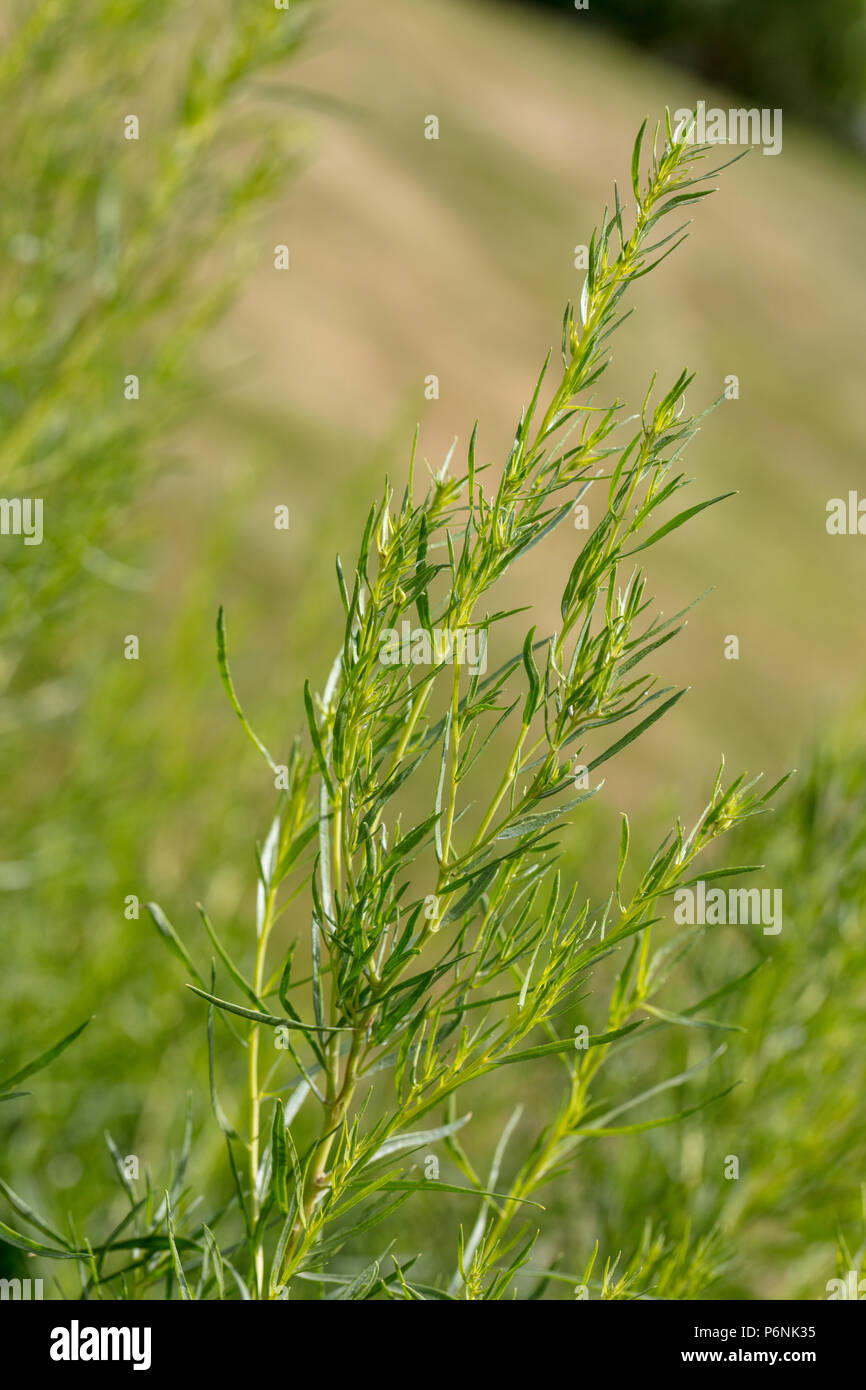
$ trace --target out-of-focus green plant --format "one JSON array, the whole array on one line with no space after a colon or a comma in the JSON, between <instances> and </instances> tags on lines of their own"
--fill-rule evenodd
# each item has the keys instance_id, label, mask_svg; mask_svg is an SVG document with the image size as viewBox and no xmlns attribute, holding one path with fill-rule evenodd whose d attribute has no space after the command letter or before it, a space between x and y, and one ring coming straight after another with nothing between
<instances>
[{"instance_id":1,"label":"out-of-focus green plant","mask_svg":"<svg viewBox=\"0 0 866 1390\"><path fill-rule=\"evenodd\" d=\"M863 948L863 925L866 908L866 760L861 717L825 738L792 796L786 799L771 827L754 825L737 848L765 862L767 880L784 887L786 925L771 950L765 942L749 942L751 951L767 959L733 1013L745 1030L743 1047L732 1049L731 1065L740 1067L741 1084L710 1122L742 1152L739 1181L727 1183L722 1217L740 1255L729 1275L739 1296L821 1297L832 1270L833 1239L851 1230L861 1213L861 1192L866 1161L863 1084L866 1043L866 963Z\"/></svg>"},{"instance_id":2,"label":"out-of-focus green plant","mask_svg":"<svg viewBox=\"0 0 866 1390\"><path fill-rule=\"evenodd\" d=\"M164 1195L138 1195L113 1149L130 1210L98 1245L57 1235L56 1257L80 1262L83 1294L280 1298L325 1288L335 1297L499 1299L513 1290L530 1257L538 1198L591 1140L652 1130L690 1116L708 1102L688 1085L724 1051L716 1048L643 1090L603 1091L607 1065L649 1032L725 1029L697 1001L676 1014L655 1002L671 968L668 949L652 947L652 931L673 891L695 881L694 862L717 838L768 804L740 776L724 789L720 769L707 804L689 832L678 822L627 889L630 826L623 816L615 887L598 913L561 882L554 837L567 815L596 792L588 779L673 707L684 692L658 688L642 663L681 630L683 617L652 615L644 575L632 559L721 498L664 514L687 480L675 467L698 422L685 413L686 372L652 405L653 381L637 417L585 398L606 369L606 343L622 321L622 296L679 244L685 227L667 232L668 220L712 191L698 167L708 152L668 124L660 150L657 130L644 173L641 129L632 154L633 226L627 235L619 193L593 236L579 316L568 306L562 325L562 375L543 406L547 359L496 488L485 492L473 433L465 477L451 478L447 462L416 502L412 470L398 506L390 486L367 518L353 575L336 568L346 625L343 644L319 698L306 686L306 740L297 737L285 764L274 759L246 721L229 671L222 611L218 623L218 659L226 694L280 789L278 811L257 854L259 870L252 965L235 962L203 906L200 913L215 959L200 968L160 907L150 904L154 923L208 1005L211 1100L228 1152L232 1186L203 1219L185 1184L191 1135ZM530 628L521 649L486 672L486 658L511 614L488 609L489 589L604 481L607 502L564 583L558 632L539 640ZM503 1067L531 1068L552 1057L565 1069L561 1101L512 1163L509 1149L516 1118L507 1119L486 1178L464 1148L470 1116L457 1110L465 1086L490 1096ZM388 1246L355 1275L339 1257L421 1192L475 1199L478 1218L459 1238L456 1264L422 1280ZM532 1270L536 1295L561 1279L608 1297L635 1297L653 1287L687 1297L715 1273L714 1240L674 1245L649 1229L621 1276L610 1258L592 1283L597 1250L581 1275ZM216 1087L216 1041L233 1037L247 1056L247 1102L243 1118L225 1114ZM296 950L273 952L275 924L302 893L310 912L309 974L296 979ZM442 1139L463 1176L459 1183L410 1176L400 1158ZM589 973L619 952L621 963L597 1032L583 1000ZM686 1095L672 1113L646 1116L643 1106L680 1087ZM475 802L502 744L511 739L489 795ZM404 629L410 629L414 657L398 654Z\"/></svg>"},{"instance_id":3,"label":"out-of-focus green plant","mask_svg":"<svg viewBox=\"0 0 866 1390\"><path fill-rule=\"evenodd\" d=\"M648 1207L670 1231L717 1232L725 1252L725 1268L712 1296L740 1298L824 1298L826 1281L837 1274L833 1242L837 1241L845 1271L859 1267L855 1236L866 1157L862 1060L866 1043L866 978L862 926L866 905L866 759L861 714L825 737L772 818L756 819L735 836L732 851L737 860L763 864L762 879L782 890L784 907L782 932L770 937L736 925L695 927L683 933L676 956L679 988L706 992L719 985L722 967L751 974L745 988L716 1002L715 1014L735 1029L720 1068L734 1089L678 1130L651 1135L640 1152L607 1145L588 1151L572 1199L580 1209L580 1222L607 1239L642 1222ZM678 1036L670 1034L649 1047L643 1066L675 1065L680 1056Z\"/></svg>"},{"instance_id":4,"label":"out-of-focus green plant","mask_svg":"<svg viewBox=\"0 0 866 1390\"><path fill-rule=\"evenodd\" d=\"M79 637L94 590L101 588L108 608L117 594L138 595L143 577L115 536L137 494L169 458L169 426L181 424L197 394L193 349L263 247L252 223L282 189L302 147L304 123L285 88L263 82L297 53L311 8L299 3L286 10L254 0L210 0L184 7L153 0L84 0L74 8L48 0L22 0L0 20L0 148L5 178L0 223L0 478L4 506L0 553L0 771L6 791L0 816L0 888L5 980L3 1054L10 1071L27 1054L33 1020L70 1011L67 1027L100 997L99 974L123 943L102 944L76 997L58 997L56 980L20 942L40 940L52 893L25 897L37 880L58 878L74 920L81 920L80 881L109 876L111 813L102 791L96 803L81 774L69 796L77 810L65 820L57 784L68 777L69 748L43 734L90 695L95 719L98 701L117 701L110 671L84 685L89 655ZM42 544L27 544L14 530L15 508L24 498L42 505ZM93 768L119 754L102 739L82 756ZM3 1119L11 1130L23 1124L18 1107L4 1107Z\"/></svg>"},{"instance_id":5,"label":"out-of-focus green plant","mask_svg":"<svg viewBox=\"0 0 866 1390\"><path fill-rule=\"evenodd\" d=\"M50 0L20 4L5 21L0 66L0 104L6 113L0 136L5 192L0 218L0 490L4 497L43 499L43 544L24 547L19 536L0 539L0 622L4 639L0 694L22 662L37 661L30 638L69 590L82 565L107 579L124 578L124 566L99 550L108 525L156 462L153 440L184 399L184 366L189 349L237 281L210 275L208 257L279 184L298 149L299 121L257 81L264 71L295 53L304 29L305 6L283 10L252 0L211 0L181 8L158 0L86 0L74 9Z\"/></svg>"}]
</instances>

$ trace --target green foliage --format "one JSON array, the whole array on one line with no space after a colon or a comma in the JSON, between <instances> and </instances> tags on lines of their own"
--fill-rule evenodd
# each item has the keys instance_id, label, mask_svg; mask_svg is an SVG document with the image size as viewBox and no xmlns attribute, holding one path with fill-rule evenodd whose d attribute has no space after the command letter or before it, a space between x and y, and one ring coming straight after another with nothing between
<instances>
[{"instance_id":1,"label":"green foliage","mask_svg":"<svg viewBox=\"0 0 866 1390\"><path fill-rule=\"evenodd\" d=\"M367 517L350 581L337 561L338 586L345 617L343 641L321 695L305 690L306 731L280 765L251 730L230 675L223 613L218 620L218 665L229 700L280 789L277 812L257 853L258 879L252 966L234 961L202 906L202 922L228 982L217 989L216 959L206 971L155 903L149 909L160 934L199 984L189 986L206 1003L213 1111L226 1145L231 1185L220 1199L208 1193L206 1220L185 1184L191 1130L165 1193L137 1199L125 1182L130 1211L98 1245L59 1242L52 1253L79 1261L84 1296L301 1298L313 1287L332 1297L499 1299L534 1280L537 1296L563 1279L603 1297L634 1297L655 1289L692 1297L719 1269L714 1237L674 1242L648 1229L622 1275L611 1257L594 1277L595 1255L581 1277L530 1266L543 1191L596 1139L648 1132L688 1118L719 1097L691 1084L725 1052L711 1047L651 1087L601 1093L609 1065L655 1032L726 1030L703 1011L736 983L676 1012L658 1004L671 952L651 939L672 892L695 880L695 860L722 835L766 807L768 798L739 776L725 788L720 768L707 804L689 831L678 822L641 867L631 865L629 823L623 818L615 889L597 910L562 879L556 838L595 791L587 777L623 751L681 698L644 670L645 658L680 632L683 620L653 614L642 569L629 562L713 502L667 510L687 480L676 465L698 422L685 411L686 372L654 400L654 378L638 415L624 418L618 401L599 407L587 393L601 378L627 289L676 249L685 227L667 231L668 220L711 191L701 165L708 152L668 125L660 150L658 128L644 168L642 127L632 157L633 220L628 233L619 193L590 240L589 269L578 313L568 306L562 326L561 371L543 406L550 360L544 366L496 485L485 491L473 433L465 476L452 478L448 460L416 501L413 464L399 504L390 485ZM507 647L513 611L489 610L487 592L562 521L591 486L605 492L605 507L564 582L558 631L540 639L530 627L521 646L486 673L468 641L441 642L442 632L484 639L484 654ZM527 1136L508 1118L485 1179L468 1153L470 1114L457 1112L464 1088L487 1100L503 1066L545 1066L555 1057L564 1081L558 1105ZM410 1198L448 1193L475 1208L474 1227L456 1232L456 1260L420 1276L388 1244L354 1273L350 1261ZM226 1041L246 1054L247 1094L244 1120L226 1116L216 1094L216 1060ZM441 1140L459 1172L459 1182L416 1177L403 1158ZM433 655L427 665L386 660L394 632L417 621ZM308 902L310 937L278 951L274 927L289 904L302 893ZM604 961L616 966L607 1004L590 1032L586 985ZM670 1091L678 1095L656 1114L652 1101ZM297 977L295 955L308 957L308 974Z\"/></svg>"},{"instance_id":2,"label":"green foliage","mask_svg":"<svg viewBox=\"0 0 866 1390\"><path fill-rule=\"evenodd\" d=\"M754 819L735 834L731 852L738 861L762 863L762 880L783 889L785 922L779 935L769 937L738 926L692 928L673 938L664 968L684 994L701 996L715 990L714 1017L733 1030L719 1067L729 1093L676 1130L656 1133L640 1151L608 1144L584 1153L580 1198L583 1223L611 1242L640 1225L649 1209L669 1231L680 1232L686 1218L700 1239L714 1232L726 1256L714 1297L825 1299L827 1280L862 1265L861 1194L866 1148L861 1102L866 980L863 951L866 756L861 714L825 736L772 817ZM676 1061L675 1033L649 1041L642 1062L649 1073ZM721 963L744 983L733 993L718 991ZM732 1156L739 1162L736 1177L729 1170Z\"/></svg>"},{"instance_id":3,"label":"green foliage","mask_svg":"<svg viewBox=\"0 0 866 1390\"><path fill-rule=\"evenodd\" d=\"M99 548L110 523L154 464L153 440L180 409L191 386L183 374L190 347L226 300L233 283L208 275L208 256L278 185L298 150L298 120L279 113L259 82L263 73L295 52L303 32L304 6L286 12L250 1L207 0L191 9L153 0L87 0L74 8L42 1L19 5L7 24L0 64L0 101L17 119L4 122L0 142L6 194L0 214L0 359L0 483L4 495L45 499L45 538L38 548L4 542L0 586L0 621L7 646L0 675L0 691L32 645L33 631L73 594L82 569L132 587L136 578ZM131 114L140 122L138 139L125 139L125 120ZM127 376L139 377L140 399L126 399Z\"/></svg>"},{"instance_id":4,"label":"green foliage","mask_svg":"<svg viewBox=\"0 0 866 1390\"><path fill-rule=\"evenodd\" d=\"M773 1269L784 1269L783 1297L824 1298L825 1281L832 1275L833 1240L863 1242L853 1234L862 1218L862 1188L866 1149L861 1100L865 1026L866 979L862 927L866 905L866 761L860 715L823 739L804 776L798 776L794 795L785 800L771 827L754 825L741 848L765 861L767 880L784 885L786 925L771 953L762 942L750 943L752 953L768 958L735 1010L749 1044L740 1086L713 1121L729 1133L746 1135L740 1182L730 1184L722 1215L741 1253L731 1273L738 1295L756 1297L773 1286Z\"/></svg>"},{"instance_id":5,"label":"green foliage","mask_svg":"<svg viewBox=\"0 0 866 1390\"><path fill-rule=\"evenodd\" d=\"M5 499L38 498L44 505L42 544L25 546L20 536L0 536L0 774L6 791L0 813L3 956L16 967L4 974L5 1069L19 1067L43 1025L58 1034L98 1006L102 1013L98 1048L106 1046L106 977L128 964L128 941L101 934L85 975L68 991L70 958L77 957L80 933L99 931L104 888L123 859L119 896L136 884L126 831L112 813L110 788L140 733L133 718L112 729L112 709L129 711L129 692L120 696L116 663L98 661L99 618L111 630L113 604L133 604L150 581L127 537L132 504L158 472L175 462L178 428L201 393L194 349L229 300L263 241L250 234L296 164L304 127L289 90L264 86L298 51L307 23L308 6L294 3L289 13L256 0L205 0L195 6L168 5L163 0L86 0L70 8L52 0L15 4L3 18L0 99L6 112L0 139L5 185L0 213L0 492ZM78 1131L68 1131L69 1153L79 1145L98 1108L116 1109L116 1093L84 1084L67 1097ZM28 1166L39 1168L49 1129L55 1132L60 1079L47 1087L54 1105L53 1125L28 1127ZM5 1137L21 1138L20 1106L4 1107ZM138 116L138 141L123 138L127 115ZM126 398L128 377L138 376L139 399ZM70 731L69 716L87 708Z\"/></svg>"}]
</instances>

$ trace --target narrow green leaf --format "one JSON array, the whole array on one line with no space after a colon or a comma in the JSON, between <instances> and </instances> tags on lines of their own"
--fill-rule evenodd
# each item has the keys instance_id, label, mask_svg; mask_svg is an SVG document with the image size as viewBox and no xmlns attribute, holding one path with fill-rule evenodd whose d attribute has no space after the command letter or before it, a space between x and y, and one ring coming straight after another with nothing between
<instances>
[{"instance_id":1,"label":"narrow green leaf","mask_svg":"<svg viewBox=\"0 0 866 1390\"><path fill-rule=\"evenodd\" d=\"M197 902L196 906L209 937L220 958L234 982L247 996L255 1008L261 1010L263 1006L254 989L246 980L239 969L235 965L219 939L202 904Z\"/></svg>"},{"instance_id":2,"label":"narrow green leaf","mask_svg":"<svg viewBox=\"0 0 866 1390\"><path fill-rule=\"evenodd\" d=\"M374 1261L342 1289L335 1297L337 1300L350 1301L363 1301L372 1290L379 1280L379 1263Z\"/></svg>"},{"instance_id":3,"label":"narrow green leaf","mask_svg":"<svg viewBox=\"0 0 866 1390\"><path fill-rule=\"evenodd\" d=\"M334 793L334 788L328 768L317 723L309 681L305 681L304 690L304 702L311 739L315 756L329 796L333 799Z\"/></svg>"},{"instance_id":4,"label":"narrow green leaf","mask_svg":"<svg viewBox=\"0 0 866 1390\"><path fill-rule=\"evenodd\" d=\"M27 1202L0 1178L0 1189L12 1208L22 1219L63 1248L69 1249L69 1242L62 1236L51 1228L30 1206Z\"/></svg>"},{"instance_id":5,"label":"narrow green leaf","mask_svg":"<svg viewBox=\"0 0 866 1390\"><path fill-rule=\"evenodd\" d=\"M491 1063L492 1067L510 1065L549 1055L575 1052L575 1038L571 1037L541 1045L506 1056ZM639 1020L601 1035L589 1035L586 1041L586 1047L601 1046L627 1035L642 1025L643 1021Z\"/></svg>"},{"instance_id":6,"label":"narrow green leaf","mask_svg":"<svg viewBox=\"0 0 866 1390\"><path fill-rule=\"evenodd\" d=\"M213 1027L214 1011L214 1006L211 1002L208 1009L207 1018L207 1034L210 1094L212 1110L218 1126L223 1133L229 1138L238 1138L237 1133L225 1113L219 1100L216 1085L214 1050L214 1031Z\"/></svg>"},{"instance_id":7,"label":"narrow green leaf","mask_svg":"<svg viewBox=\"0 0 866 1390\"><path fill-rule=\"evenodd\" d=\"M187 983L187 988L210 1003L220 1008L251 1020L256 1023L274 1027L279 1026L307 1032L320 1031L319 1025L303 1024L291 1019L272 1015L231 1003L216 996L201 988ZM351 1027L325 1027L321 1031L330 1032L352 1032Z\"/></svg>"},{"instance_id":8,"label":"narrow green leaf","mask_svg":"<svg viewBox=\"0 0 866 1390\"><path fill-rule=\"evenodd\" d=\"M623 553L623 560L648 548L665 536L682 525L690 519L704 510L736 494L735 491L731 491L698 504L681 512L656 531L645 541L633 549Z\"/></svg>"},{"instance_id":9,"label":"narrow green leaf","mask_svg":"<svg viewBox=\"0 0 866 1390\"><path fill-rule=\"evenodd\" d=\"M389 1180L379 1186L380 1191L411 1192L419 1191L438 1192L446 1192L474 1197L482 1196L495 1198L501 1201L513 1202L534 1207L542 1211L546 1209L543 1204L527 1198L518 1198L508 1193L490 1192L483 1189L445 1183L438 1180L418 1180Z\"/></svg>"},{"instance_id":10,"label":"narrow green leaf","mask_svg":"<svg viewBox=\"0 0 866 1390\"><path fill-rule=\"evenodd\" d=\"M217 659L220 676L227 697L242 726L250 739L267 762L273 773L278 774L278 767L265 746L252 729L244 714L236 693L228 664L226 644L225 614L224 608L220 606L217 619Z\"/></svg>"},{"instance_id":11,"label":"narrow green leaf","mask_svg":"<svg viewBox=\"0 0 866 1390\"><path fill-rule=\"evenodd\" d=\"M0 1239L20 1250L47 1258L58 1259L88 1259L88 1252L83 1250L67 1249L60 1249L44 1245L16 1231L0 1221Z\"/></svg>"},{"instance_id":12,"label":"narrow green leaf","mask_svg":"<svg viewBox=\"0 0 866 1390\"><path fill-rule=\"evenodd\" d=\"M588 764L588 771L592 771L620 752L650 727L680 700L686 692L684 689L677 692L614 744L609 747L605 752Z\"/></svg>"},{"instance_id":13,"label":"narrow green leaf","mask_svg":"<svg viewBox=\"0 0 866 1390\"><path fill-rule=\"evenodd\" d=\"M746 1032L744 1028L738 1025L724 1023L712 1020L705 1020L697 1019L663 1009L645 1002L642 1006L646 1011L663 1021L693 1028L711 1031L715 1030L737 1032Z\"/></svg>"},{"instance_id":14,"label":"narrow green leaf","mask_svg":"<svg viewBox=\"0 0 866 1390\"><path fill-rule=\"evenodd\" d=\"M185 966L191 975L203 986L204 981L193 962L186 948L173 927L157 903L148 901L145 906L159 932L169 948Z\"/></svg>"},{"instance_id":15,"label":"narrow green leaf","mask_svg":"<svg viewBox=\"0 0 866 1390\"><path fill-rule=\"evenodd\" d=\"M283 1214L287 1216L289 1209L288 1188L287 1184L288 1164L285 1118L282 1102L277 1100L274 1110L271 1141L273 1192L277 1205Z\"/></svg>"},{"instance_id":16,"label":"narrow green leaf","mask_svg":"<svg viewBox=\"0 0 866 1390\"><path fill-rule=\"evenodd\" d=\"M623 875L627 859L629 844L629 823L627 814L622 813L621 820L621 832L616 879L616 895L620 910L624 910L620 895Z\"/></svg>"},{"instance_id":17,"label":"narrow green leaf","mask_svg":"<svg viewBox=\"0 0 866 1390\"><path fill-rule=\"evenodd\" d=\"M599 1137L632 1134L642 1132L676 1123L695 1114L731 1093L739 1082L730 1086L699 1103L675 1114L631 1125L613 1127L581 1128L574 1132L584 1137Z\"/></svg>"},{"instance_id":18,"label":"narrow green leaf","mask_svg":"<svg viewBox=\"0 0 866 1390\"><path fill-rule=\"evenodd\" d=\"M647 116L641 125L634 144L631 161L631 180L638 210L641 206L640 185L640 162L642 143L648 120Z\"/></svg>"},{"instance_id":19,"label":"narrow green leaf","mask_svg":"<svg viewBox=\"0 0 866 1390\"><path fill-rule=\"evenodd\" d=\"M171 1212L169 1192L165 1191L166 1219L168 1238L175 1274L177 1280L181 1301L188 1301L192 1298L182 1266L175 1241Z\"/></svg>"},{"instance_id":20,"label":"narrow green leaf","mask_svg":"<svg viewBox=\"0 0 866 1390\"><path fill-rule=\"evenodd\" d=\"M207 1224L203 1224L203 1232L205 1241L218 1289L220 1302L225 1298L224 1267L222 1256L215 1238Z\"/></svg>"},{"instance_id":21,"label":"narrow green leaf","mask_svg":"<svg viewBox=\"0 0 866 1390\"><path fill-rule=\"evenodd\" d=\"M4 1081L0 1082L0 1091L5 1092L20 1082L46 1067L69 1046L84 1030L92 1020L88 1019L63 1038L57 1043ZM19 1092L19 1096L27 1093Z\"/></svg>"}]
</instances>

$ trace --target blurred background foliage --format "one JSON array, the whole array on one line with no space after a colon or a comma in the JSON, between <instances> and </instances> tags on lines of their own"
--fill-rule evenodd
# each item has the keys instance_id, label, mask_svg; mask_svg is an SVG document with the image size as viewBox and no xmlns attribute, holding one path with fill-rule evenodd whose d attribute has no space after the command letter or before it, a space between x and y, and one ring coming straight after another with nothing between
<instances>
[{"instance_id":1,"label":"blurred background foliage","mask_svg":"<svg viewBox=\"0 0 866 1390\"><path fill-rule=\"evenodd\" d=\"M668 60L698 57L709 27L687 19L689 41L645 41L639 4L619 33L524 6L433 0L316 7L322 21L298 48L304 15L245 0L182 4L87 0L75 10L44 0L3 19L0 61L6 194L0 214L0 492L45 498L45 544L0 537L0 911L2 1050L7 1072L92 1013L85 1035L0 1114L3 1176L43 1208L99 1230L111 1175L101 1131L159 1175L192 1096L198 1179L222 1160L209 1113L204 1018L146 919L124 916L126 897L157 898L187 939L205 945L194 904L200 898L235 956L246 959L254 907L254 841L266 832L273 788L223 700L213 655L216 608L226 603L234 678L250 718L278 757L299 725L303 678L322 686L340 630L332 556L351 550L385 471L401 482L415 421L431 465L480 418L480 451L498 466L567 300L581 291L573 248L587 239L645 115L693 103L696 77ZM824 504L855 486L861 471L860 370L866 339L866 291L854 263L866 202L862 162L826 136L852 118L856 44L835 58L828 38L825 82L849 115L829 121L811 79L787 63L794 95L760 97L785 107L783 155L744 159L697 217L694 237L643 287L607 387L631 401L687 364L698 372L691 404L715 400L735 372L741 395L712 414L690 454L696 500L736 488L739 496L667 539L650 570L661 607L670 613L714 585L657 668L692 694L634 746L571 834L568 869L593 899L606 894L615 870L619 811L631 814L634 845L652 848L675 813L690 819L704 803L721 751L730 768L802 769L786 804L735 855L768 866L760 882L784 888L786 929L776 939L729 927L703 933L673 979L685 1005L766 956L745 992L717 1006L740 1026L721 1064L740 1087L682 1127L586 1145L572 1178L552 1193L538 1263L562 1251L564 1269L582 1268L594 1241L628 1259L649 1218L673 1240L721 1229L715 1244L685 1249L666 1288L675 1297L707 1289L743 1296L820 1297L835 1268L836 1229L858 1221L863 1173L862 1034L866 990L862 922L866 750L859 723L839 724L863 686L863 562L857 538L827 537ZM483 1164L512 1105L556 1105L556 1065L546 1094L513 1076L477 1101L466 1147ZM563 531L509 599L537 604L539 631L555 626L556 596L580 535ZM749 52L696 94L715 104L748 91L767 31L751 19L729 27L726 53ZM651 1083L695 1060L701 1038L673 1029L627 1059ZM401 1247L453 1255L455 1226L424 1196L398 1231ZM805 6L786 12L786 43L807 27ZM723 1158L741 1156L740 1181L724 1182ZM274 246L290 245L291 271L274 270ZM122 139L127 113L141 117L140 141ZM140 375L141 400L123 398L126 374ZM125 635L140 637L140 660L123 660ZM722 657L728 633L740 636L740 661ZM277 504L291 508L289 533L272 525ZM440 117L440 140L422 138L427 114ZM428 374L439 376L439 400L423 396ZM285 941L309 924L286 916Z\"/></svg>"},{"instance_id":2,"label":"blurred background foliage","mask_svg":"<svg viewBox=\"0 0 866 1390\"><path fill-rule=\"evenodd\" d=\"M629 44L673 62L714 84L721 84L760 106L783 107L786 113L811 122L835 138L862 148L866 145L866 10L861 0L822 0L818 4L805 0L606 0L586 5L580 21L608 29ZM530 5L574 13L579 7L575 0L521 0Z\"/></svg>"}]
</instances>

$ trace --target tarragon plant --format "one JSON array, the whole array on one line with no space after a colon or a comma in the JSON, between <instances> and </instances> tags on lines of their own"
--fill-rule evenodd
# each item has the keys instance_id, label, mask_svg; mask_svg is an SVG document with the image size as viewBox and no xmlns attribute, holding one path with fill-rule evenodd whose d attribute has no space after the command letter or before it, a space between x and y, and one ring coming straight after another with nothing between
<instances>
[{"instance_id":1,"label":"tarragon plant","mask_svg":"<svg viewBox=\"0 0 866 1390\"><path fill-rule=\"evenodd\" d=\"M685 232L667 225L712 190L700 167L708 152L668 120L642 162L645 122L633 148L631 231L618 193L589 242L588 269L578 311L565 309L556 384L548 357L496 483L486 489L473 431L465 475L454 477L448 461L418 497L413 472L399 500L389 484L368 515L353 568L335 567L345 621L343 641L320 695L305 687L306 728L281 764L249 727L228 669L224 615L218 619L218 666L233 709L270 768L280 800L258 856L258 881L252 966L236 962L201 906L215 961L201 971L159 906L149 905L155 924L192 976L191 988L207 1005L213 1112L227 1144L232 1192L203 1211L184 1186L189 1143L165 1195L138 1194L115 1150L130 1209L108 1239L92 1246L51 1233L54 1254L82 1262L85 1296L287 1297L495 1299L522 1290L546 1186L572 1166L581 1146L600 1135L631 1134L681 1117L675 1113L634 1120L631 1112L713 1062L717 1051L638 1095L598 1098L598 1081L607 1061L657 1029L716 1022L703 1016L706 999L674 1012L656 1003L678 953L651 940L673 891L695 880L694 861L718 836L768 803L741 776L725 787L720 769L703 812L689 831L678 822L625 891L630 827L623 816L615 886L599 909L583 902L557 866L557 842L601 785L597 773L677 703L683 691L659 688L644 662L682 629L683 617L654 614L638 556L719 498L669 510L686 481L676 463L698 424L685 410L686 372L658 394L652 379L640 413L624 419L619 402L598 405L588 392L600 381L627 290L676 248ZM487 595L501 578L564 521L590 487L597 518L564 581L558 630L546 636L529 627L521 648L495 662L519 613L496 611ZM501 1067L543 1068L554 1054L564 1065L565 1088L553 1113L532 1115L534 1139L508 1117L488 1170L480 1175L464 1146L471 1130L459 1104L464 1086L484 1080L483 1104L493 1106ZM420 1191L435 1192L448 1214L469 1196L478 1213L465 1232L454 1214L453 1262L421 1277L412 1260L375 1245L376 1227ZM604 1297L633 1297L656 1285L665 1243L649 1235L628 1270L554 1276ZM228 1116L216 1096L216 1018L246 1055L246 1113ZM615 952L621 961L602 1022L591 1032L579 1009L589 974ZM448 1183L406 1167L410 1153L443 1143L460 1177ZM409 628L414 660L393 660L393 642ZM282 914L299 923L298 938L286 951ZM470 645L490 661L467 660Z\"/></svg>"}]
</instances>

